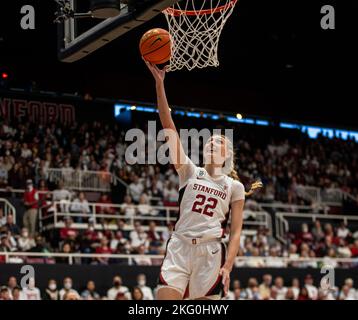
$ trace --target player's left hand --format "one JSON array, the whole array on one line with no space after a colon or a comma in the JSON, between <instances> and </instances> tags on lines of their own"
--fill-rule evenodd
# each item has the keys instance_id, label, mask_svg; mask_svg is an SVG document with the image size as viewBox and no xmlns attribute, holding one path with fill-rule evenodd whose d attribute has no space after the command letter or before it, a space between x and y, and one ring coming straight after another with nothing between
<instances>
[{"instance_id":1,"label":"player's left hand","mask_svg":"<svg viewBox=\"0 0 358 320\"><path fill-rule=\"evenodd\" d=\"M227 296L229 288L230 282L230 270L225 267L222 267L220 270L219 274L222 276L222 283L224 287L224 296Z\"/></svg>"}]
</instances>

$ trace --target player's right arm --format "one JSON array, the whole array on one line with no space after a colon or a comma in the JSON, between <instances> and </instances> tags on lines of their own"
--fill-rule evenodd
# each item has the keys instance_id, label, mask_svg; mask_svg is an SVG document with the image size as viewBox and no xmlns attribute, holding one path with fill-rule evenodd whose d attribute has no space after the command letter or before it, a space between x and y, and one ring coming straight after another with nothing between
<instances>
[{"instance_id":1,"label":"player's right arm","mask_svg":"<svg viewBox=\"0 0 358 320\"><path fill-rule=\"evenodd\" d=\"M166 95L164 83L165 75L167 67L160 69L155 65L145 61L147 66L153 75L156 83L157 102L158 106L159 114L161 123L165 132L166 137L169 148L170 155L172 162L174 166L177 171L181 168L183 164L186 164L188 160L178 134L176 127L172 118Z\"/></svg>"}]
</instances>

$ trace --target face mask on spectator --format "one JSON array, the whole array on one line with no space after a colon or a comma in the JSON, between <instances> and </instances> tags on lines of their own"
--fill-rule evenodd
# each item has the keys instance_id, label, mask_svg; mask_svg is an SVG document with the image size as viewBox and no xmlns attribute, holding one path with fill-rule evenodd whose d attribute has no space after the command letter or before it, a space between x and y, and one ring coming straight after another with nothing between
<instances>
[{"instance_id":1,"label":"face mask on spectator","mask_svg":"<svg viewBox=\"0 0 358 320\"><path fill-rule=\"evenodd\" d=\"M145 286L146 285L146 281L144 279L140 279L139 281L138 279L138 285L141 286Z\"/></svg>"},{"instance_id":2,"label":"face mask on spectator","mask_svg":"<svg viewBox=\"0 0 358 320\"><path fill-rule=\"evenodd\" d=\"M27 231L26 231L22 233L22 237L27 238L29 234L28 233Z\"/></svg>"},{"instance_id":3,"label":"face mask on spectator","mask_svg":"<svg viewBox=\"0 0 358 320\"><path fill-rule=\"evenodd\" d=\"M72 287L72 283L70 282L65 282L64 287L66 288L64 289L70 290Z\"/></svg>"},{"instance_id":4,"label":"face mask on spectator","mask_svg":"<svg viewBox=\"0 0 358 320\"><path fill-rule=\"evenodd\" d=\"M51 291L55 291L57 289L57 285L55 283L51 283L50 285L49 283L49 288Z\"/></svg>"},{"instance_id":5,"label":"face mask on spectator","mask_svg":"<svg viewBox=\"0 0 358 320\"><path fill-rule=\"evenodd\" d=\"M114 286L117 287L121 286L121 282L117 280L118 281L114 281Z\"/></svg>"}]
</instances>

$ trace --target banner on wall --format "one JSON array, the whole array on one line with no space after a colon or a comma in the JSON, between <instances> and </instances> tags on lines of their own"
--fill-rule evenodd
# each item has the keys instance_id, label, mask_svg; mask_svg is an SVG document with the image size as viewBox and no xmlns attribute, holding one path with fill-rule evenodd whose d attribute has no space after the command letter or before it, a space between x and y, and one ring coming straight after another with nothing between
<instances>
[{"instance_id":1,"label":"banner on wall","mask_svg":"<svg viewBox=\"0 0 358 320\"><path fill-rule=\"evenodd\" d=\"M64 125L71 125L81 118L81 121L91 121L103 119L113 119L113 103L107 102L86 101L80 98L60 97L53 97L46 95L26 93L0 92L0 120L4 119L10 122L15 121L27 122L43 124L56 123L60 123Z\"/></svg>"}]
</instances>

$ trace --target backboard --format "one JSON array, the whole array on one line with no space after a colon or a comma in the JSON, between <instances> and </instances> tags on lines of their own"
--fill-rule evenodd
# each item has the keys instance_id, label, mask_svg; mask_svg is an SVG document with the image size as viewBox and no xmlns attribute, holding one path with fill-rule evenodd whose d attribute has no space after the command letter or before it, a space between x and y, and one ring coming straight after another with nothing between
<instances>
[{"instance_id":1,"label":"backboard","mask_svg":"<svg viewBox=\"0 0 358 320\"><path fill-rule=\"evenodd\" d=\"M90 1L76 0L55 0L58 4L58 13L70 13L67 15L57 15L58 29L58 57L61 62L74 62L83 58L134 28L153 18L164 10L179 0L118 0L119 12L116 16L105 19L94 18L91 14Z\"/></svg>"}]
</instances>

